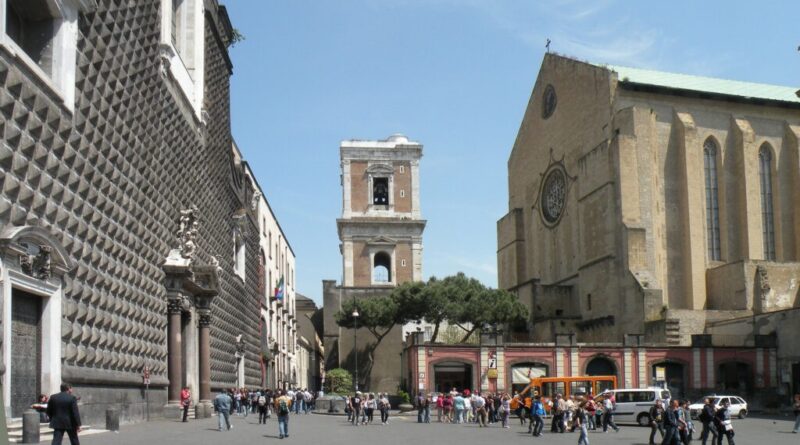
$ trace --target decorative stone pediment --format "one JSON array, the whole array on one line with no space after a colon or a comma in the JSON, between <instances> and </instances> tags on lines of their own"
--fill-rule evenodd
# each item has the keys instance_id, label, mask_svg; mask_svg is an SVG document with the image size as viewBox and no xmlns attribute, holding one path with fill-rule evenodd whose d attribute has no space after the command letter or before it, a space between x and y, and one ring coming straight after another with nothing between
<instances>
[{"instance_id":1,"label":"decorative stone pediment","mask_svg":"<svg viewBox=\"0 0 800 445\"><path fill-rule=\"evenodd\" d=\"M29 226L10 226L4 228L0 234L0 251L5 258L17 257L19 266L23 273L38 279L48 279L54 274L60 276L72 270L75 266L67 251L53 234L41 227Z\"/></svg>"},{"instance_id":2,"label":"decorative stone pediment","mask_svg":"<svg viewBox=\"0 0 800 445\"><path fill-rule=\"evenodd\" d=\"M393 246L397 244L398 241L395 239L381 235L370 239L367 242L368 245L389 245Z\"/></svg>"},{"instance_id":3,"label":"decorative stone pediment","mask_svg":"<svg viewBox=\"0 0 800 445\"><path fill-rule=\"evenodd\" d=\"M373 176L380 176L391 175L395 172L393 168L390 164L382 163L375 163L377 164L372 164L367 167L366 173Z\"/></svg>"}]
</instances>

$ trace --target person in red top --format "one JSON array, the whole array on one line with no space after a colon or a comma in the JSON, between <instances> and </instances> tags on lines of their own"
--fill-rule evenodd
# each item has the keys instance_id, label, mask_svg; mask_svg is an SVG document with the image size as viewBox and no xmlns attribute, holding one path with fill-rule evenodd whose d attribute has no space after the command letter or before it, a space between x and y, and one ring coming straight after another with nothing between
<instances>
[{"instance_id":1,"label":"person in red top","mask_svg":"<svg viewBox=\"0 0 800 445\"><path fill-rule=\"evenodd\" d=\"M445 423L452 423L453 419L452 416L453 404L453 400L449 393L444 398L443 405L444 419Z\"/></svg>"},{"instance_id":2,"label":"person in red top","mask_svg":"<svg viewBox=\"0 0 800 445\"><path fill-rule=\"evenodd\" d=\"M187 422L188 415L188 411L191 403L191 395L190 391L188 387L184 387L181 391L181 405L183 410L183 414L182 421Z\"/></svg>"}]
</instances>

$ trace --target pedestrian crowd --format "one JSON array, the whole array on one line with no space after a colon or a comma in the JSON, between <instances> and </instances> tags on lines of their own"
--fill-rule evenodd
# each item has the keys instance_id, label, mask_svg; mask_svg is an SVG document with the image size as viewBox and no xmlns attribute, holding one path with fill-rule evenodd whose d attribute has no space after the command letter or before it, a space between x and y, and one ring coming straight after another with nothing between
<instances>
[{"instance_id":1,"label":"pedestrian crowd","mask_svg":"<svg viewBox=\"0 0 800 445\"><path fill-rule=\"evenodd\" d=\"M388 425L391 406L387 393L367 393L365 394L360 391L356 391L354 395L348 398L345 408L348 422L355 426L362 425L368 425L373 423L375 411L380 414L381 425Z\"/></svg>"},{"instance_id":2,"label":"pedestrian crowd","mask_svg":"<svg viewBox=\"0 0 800 445\"><path fill-rule=\"evenodd\" d=\"M578 445L589 445L589 431L620 431L614 420L616 405L614 392L605 392L595 397L591 394L579 394L565 397L558 393L549 400L538 395L524 397L518 394L511 396L507 393L474 393L467 389L460 391L454 389L447 393L420 393L414 400L418 423L427 423L476 424L482 428L497 424L504 428L510 428L510 414L516 415L521 425L527 425L529 433L536 437L542 436L546 418L550 418L550 433L579 433ZM650 424L649 445L656 445L656 436L660 435L661 445L689 445L696 432L688 400L668 399L657 400L649 412ZM729 401L717 408L711 399L706 398L702 410L696 413L697 420L702 426L700 437L702 444L722 445L725 438L728 445L734 445L734 432ZM348 421L355 425L372 423L372 411L378 408L381 412L381 424L388 422L388 408L384 418L384 407L389 405L385 394L364 394L357 392L347 402ZM796 395L794 401L795 426L793 432L800 432L800 395Z\"/></svg>"},{"instance_id":3,"label":"pedestrian crowd","mask_svg":"<svg viewBox=\"0 0 800 445\"><path fill-rule=\"evenodd\" d=\"M259 414L259 424L266 424L273 414L277 417L280 439L289 438L289 416L292 411L296 414L303 413L307 415L314 409L315 399L314 395L306 389L274 390L267 389L251 390L244 388L232 388L232 389L218 393L214 400L214 408L218 415L218 427L219 431L231 430L233 427L230 421L230 414L246 417L250 414Z\"/></svg>"}]
</instances>

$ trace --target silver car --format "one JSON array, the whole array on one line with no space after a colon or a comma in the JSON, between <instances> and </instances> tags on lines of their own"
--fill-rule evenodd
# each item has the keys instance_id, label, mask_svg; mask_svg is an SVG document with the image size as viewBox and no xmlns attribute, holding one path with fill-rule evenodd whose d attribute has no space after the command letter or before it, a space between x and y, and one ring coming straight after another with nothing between
<instances>
[{"instance_id":1,"label":"silver car","mask_svg":"<svg viewBox=\"0 0 800 445\"><path fill-rule=\"evenodd\" d=\"M731 402L729 409L732 416L738 416L738 418L742 419L746 417L748 413L748 406L746 401L742 397L727 395L709 395L690 405L690 413L692 419L697 419L699 414L702 410L706 398L711 399L716 411L721 407L725 401Z\"/></svg>"}]
</instances>

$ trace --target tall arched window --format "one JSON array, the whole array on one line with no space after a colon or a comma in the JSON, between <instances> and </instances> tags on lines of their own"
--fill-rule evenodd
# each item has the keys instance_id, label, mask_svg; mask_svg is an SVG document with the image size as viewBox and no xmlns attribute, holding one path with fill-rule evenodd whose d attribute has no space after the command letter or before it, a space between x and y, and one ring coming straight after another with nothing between
<instances>
[{"instance_id":1,"label":"tall arched window","mask_svg":"<svg viewBox=\"0 0 800 445\"><path fill-rule=\"evenodd\" d=\"M392 280L391 275L391 256L385 252L379 252L374 255L373 276L373 283L391 283Z\"/></svg>"},{"instance_id":2,"label":"tall arched window","mask_svg":"<svg viewBox=\"0 0 800 445\"><path fill-rule=\"evenodd\" d=\"M759 151L759 169L761 196L762 222L762 230L764 249L764 258L767 260L775 260L775 243L774 220L772 182L772 151L768 144L763 144Z\"/></svg>"},{"instance_id":3,"label":"tall arched window","mask_svg":"<svg viewBox=\"0 0 800 445\"><path fill-rule=\"evenodd\" d=\"M718 261L721 259L720 246L720 235L719 212L718 189L717 160L717 145L713 139L709 137L704 144L705 195L706 199L706 215L708 258L713 261Z\"/></svg>"}]
</instances>

